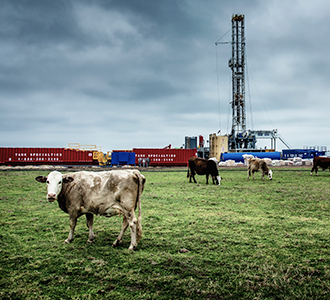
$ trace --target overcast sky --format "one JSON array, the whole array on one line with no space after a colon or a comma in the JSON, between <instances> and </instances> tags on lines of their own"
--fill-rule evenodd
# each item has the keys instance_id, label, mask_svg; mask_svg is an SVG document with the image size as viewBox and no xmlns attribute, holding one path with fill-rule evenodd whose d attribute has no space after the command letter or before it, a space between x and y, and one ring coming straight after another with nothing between
<instances>
[{"instance_id":1,"label":"overcast sky","mask_svg":"<svg viewBox=\"0 0 330 300\"><path fill-rule=\"evenodd\" d=\"M317 145L330 147L329 133L330 129L330 54L330 1L326 0L151 0L76 0L0 0L0 147L67 147L69 143L100 145L103 151L139 148L181 147L186 137L203 135L206 141L210 133L229 134L231 127L231 71L227 64L232 52L230 44L215 46L215 42L231 29L232 14L245 14L246 64L246 96L247 128L257 130L277 130L293 149ZM231 31L220 40L231 41ZM268 143L260 140L256 146L262 147ZM278 151L286 147L278 140Z\"/></svg>"}]
</instances>

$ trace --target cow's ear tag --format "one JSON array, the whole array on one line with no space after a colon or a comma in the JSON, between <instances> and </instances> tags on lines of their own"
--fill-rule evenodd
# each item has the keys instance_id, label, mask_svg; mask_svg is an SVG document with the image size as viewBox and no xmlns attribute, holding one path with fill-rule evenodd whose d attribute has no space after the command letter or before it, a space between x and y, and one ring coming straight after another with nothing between
<instances>
[{"instance_id":1,"label":"cow's ear tag","mask_svg":"<svg viewBox=\"0 0 330 300\"><path fill-rule=\"evenodd\" d=\"M74 179L71 177L64 177L63 179L63 183L69 183L73 181Z\"/></svg>"}]
</instances>

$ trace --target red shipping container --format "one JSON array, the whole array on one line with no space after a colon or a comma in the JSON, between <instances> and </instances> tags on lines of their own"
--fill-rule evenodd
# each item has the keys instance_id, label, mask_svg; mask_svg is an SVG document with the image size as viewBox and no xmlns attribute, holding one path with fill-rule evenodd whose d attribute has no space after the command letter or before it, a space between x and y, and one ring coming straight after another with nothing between
<instances>
[{"instance_id":1,"label":"red shipping container","mask_svg":"<svg viewBox=\"0 0 330 300\"><path fill-rule=\"evenodd\" d=\"M189 158L193 156L197 156L197 149L170 149L148 148L133 148L132 152L136 153L135 154L135 162L137 166L139 158L150 158L150 166L187 166Z\"/></svg>"},{"instance_id":2,"label":"red shipping container","mask_svg":"<svg viewBox=\"0 0 330 300\"><path fill-rule=\"evenodd\" d=\"M90 165L98 162L93 161L93 151L85 151L73 149L57 148L0 148L0 164L11 165Z\"/></svg>"}]
</instances>

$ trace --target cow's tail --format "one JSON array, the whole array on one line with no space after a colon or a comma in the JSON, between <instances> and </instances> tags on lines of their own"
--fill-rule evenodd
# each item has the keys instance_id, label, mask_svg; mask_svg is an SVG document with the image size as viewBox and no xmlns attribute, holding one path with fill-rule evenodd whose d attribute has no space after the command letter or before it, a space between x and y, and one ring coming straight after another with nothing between
<instances>
[{"instance_id":1,"label":"cow's tail","mask_svg":"<svg viewBox=\"0 0 330 300\"><path fill-rule=\"evenodd\" d=\"M137 202L138 210L139 208L137 223L137 242L139 242L142 236L142 220L141 201L141 195L143 191L146 180L144 176L140 173L138 175L138 189Z\"/></svg>"}]
</instances>

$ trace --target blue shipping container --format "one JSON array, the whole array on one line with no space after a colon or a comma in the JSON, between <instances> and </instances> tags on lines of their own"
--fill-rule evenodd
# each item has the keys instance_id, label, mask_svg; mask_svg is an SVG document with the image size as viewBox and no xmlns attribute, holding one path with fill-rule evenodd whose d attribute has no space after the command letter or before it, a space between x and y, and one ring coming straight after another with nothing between
<instances>
[{"instance_id":1,"label":"blue shipping container","mask_svg":"<svg viewBox=\"0 0 330 300\"><path fill-rule=\"evenodd\" d=\"M285 150L282 150L283 155L283 159L287 159L297 157L299 157L303 159L312 159L312 158L325 155L326 151L321 151L313 149L289 149Z\"/></svg>"},{"instance_id":2,"label":"blue shipping container","mask_svg":"<svg viewBox=\"0 0 330 300\"><path fill-rule=\"evenodd\" d=\"M118 165L116 166L123 165L135 165L135 153L133 152L113 152L111 156L111 165Z\"/></svg>"},{"instance_id":3,"label":"blue shipping container","mask_svg":"<svg viewBox=\"0 0 330 300\"><path fill-rule=\"evenodd\" d=\"M243 155L247 154L252 155L255 157L262 158L269 158L273 160L280 160L281 158L281 153L279 152L239 152L237 153L222 153L220 159L220 161L234 160L236 162L244 162L244 160Z\"/></svg>"}]
</instances>

